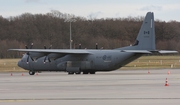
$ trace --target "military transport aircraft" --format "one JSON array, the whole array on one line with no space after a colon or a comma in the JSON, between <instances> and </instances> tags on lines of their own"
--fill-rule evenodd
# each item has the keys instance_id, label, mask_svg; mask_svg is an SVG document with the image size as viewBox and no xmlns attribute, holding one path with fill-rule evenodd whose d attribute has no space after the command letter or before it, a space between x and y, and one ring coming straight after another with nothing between
<instances>
[{"instance_id":1,"label":"military transport aircraft","mask_svg":"<svg viewBox=\"0 0 180 105\"><path fill-rule=\"evenodd\" d=\"M148 12L146 15L139 32L135 42L134 45L120 48L117 48L112 50L98 49L99 50L91 49L27 49L29 48L23 49L8 49L12 51L26 52L18 63L18 66L23 68L24 69L29 70L29 75L33 75L38 71L61 71L68 72L68 74L81 74L81 72L84 74L95 74L95 72L102 71L112 71L118 69L132 61L136 59L145 54L158 53L177 53L177 51L157 50L156 51L155 42L155 36L154 17L153 12Z\"/></svg>"}]
</instances>

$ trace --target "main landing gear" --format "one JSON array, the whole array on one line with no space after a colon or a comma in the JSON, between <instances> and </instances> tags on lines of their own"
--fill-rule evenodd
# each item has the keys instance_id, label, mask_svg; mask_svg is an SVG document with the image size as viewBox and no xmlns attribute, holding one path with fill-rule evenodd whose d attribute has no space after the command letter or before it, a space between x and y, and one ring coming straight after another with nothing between
<instances>
[{"instance_id":1,"label":"main landing gear","mask_svg":"<svg viewBox=\"0 0 180 105\"><path fill-rule=\"evenodd\" d=\"M83 74L95 74L95 71L89 71L91 72L87 71L83 71ZM77 74L81 74L81 72L68 72L69 75Z\"/></svg>"},{"instance_id":2,"label":"main landing gear","mask_svg":"<svg viewBox=\"0 0 180 105\"><path fill-rule=\"evenodd\" d=\"M81 74L81 72L68 72L69 75L77 74Z\"/></svg>"},{"instance_id":3,"label":"main landing gear","mask_svg":"<svg viewBox=\"0 0 180 105\"><path fill-rule=\"evenodd\" d=\"M95 71L83 71L83 74L95 74ZM77 72L70 72L69 70L68 74L70 75L77 74L77 75L81 74L81 71ZM35 71L29 71L29 75L34 75L35 73Z\"/></svg>"},{"instance_id":4,"label":"main landing gear","mask_svg":"<svg viewBox=\"0 0 180 105\"><path fill-rule=\"evenodd\" d=\"M83 74L95 74L95 71L84 71Z\"/></svg>"}]
</instances>

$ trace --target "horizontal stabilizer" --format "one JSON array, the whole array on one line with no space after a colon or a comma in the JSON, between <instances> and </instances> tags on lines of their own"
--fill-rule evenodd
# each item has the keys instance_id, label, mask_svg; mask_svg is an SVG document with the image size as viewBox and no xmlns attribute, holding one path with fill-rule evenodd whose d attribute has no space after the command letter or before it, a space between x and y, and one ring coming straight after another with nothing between
<instances>
[{"instance_id":1,"label":"horizontal stabilizer","mask_svg":"<svg viewBox=\"0 0 180 105\"><path fill-rule=\"evenodd\" d=\"M172 53L170 54L174 53L178 53L178 51L168 50L158 50L156 51L151 51L153 52L163 54L169 54Z\"/></svg>"},{"instance_id":2,"label":"horizontal stabilizer","mask_svg":"<svg viewBox=\"0 0 180 105\"><path fill-rule=\"evenodd\" d=\"M147 50L123 50L120 52L125 52L138 53L148 54L153 53Z\"/></svg>"}]
</instances>

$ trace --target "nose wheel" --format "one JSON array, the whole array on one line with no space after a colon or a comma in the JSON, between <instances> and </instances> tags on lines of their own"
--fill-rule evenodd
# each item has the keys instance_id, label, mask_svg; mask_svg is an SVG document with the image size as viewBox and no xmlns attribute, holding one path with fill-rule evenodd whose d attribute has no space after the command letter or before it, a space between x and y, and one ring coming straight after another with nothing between
<instances>
[{"instance_id":1,"label":"nose wheel","mask_svg":"<svg viewBox=\"0 0 180 105\"><path fill-rule=\"evenodd\" d=\"M29 75L34 75L36 73L33 71L29 71Z\"/></svg>"}]
</instances>

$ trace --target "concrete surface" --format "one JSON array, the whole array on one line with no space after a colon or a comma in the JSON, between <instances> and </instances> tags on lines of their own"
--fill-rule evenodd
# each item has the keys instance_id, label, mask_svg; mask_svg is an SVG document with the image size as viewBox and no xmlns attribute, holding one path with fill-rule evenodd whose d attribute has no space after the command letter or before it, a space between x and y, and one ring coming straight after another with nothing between
<instances>
[{"instance_id":1,"label":"concrete surface","mask_svg":"<svg viewBox=\"0 0 180 105\"><path fill-rule=\"evenodd\" d=\"M67 75L67 73L57 72L42 72L37 75L31 76L27 73L23 73L24 75L23 77L21 73L13 73L11 77L11 73L0 73L0 105L51 105L49 104L56 105L121 105L156 105L179 105L180 101L180 69L163 69L159 70L149 70L150 74L148 74L148 70L120 70L109 72L101 72L94 75ZM169 86L164 86L167 77ZM170 75L167 74L169 70L170 70Z\"/></svg>"}]
</instances>

